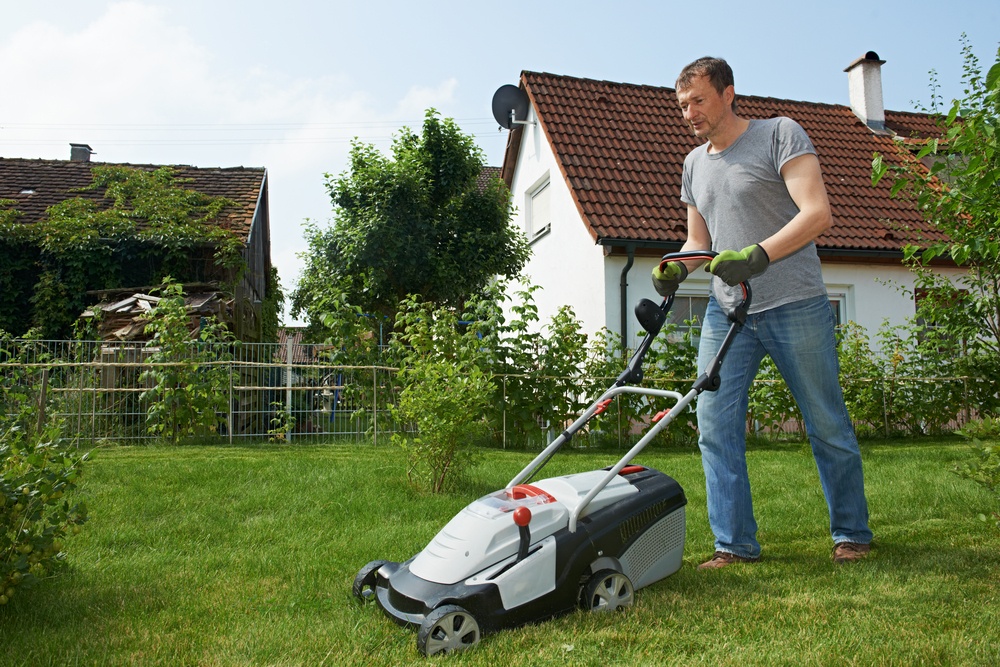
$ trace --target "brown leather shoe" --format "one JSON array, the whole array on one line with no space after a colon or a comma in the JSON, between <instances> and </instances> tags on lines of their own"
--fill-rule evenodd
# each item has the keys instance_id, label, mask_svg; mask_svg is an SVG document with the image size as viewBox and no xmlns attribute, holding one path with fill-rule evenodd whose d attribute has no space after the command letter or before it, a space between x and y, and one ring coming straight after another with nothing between
<instances>
[{"instance_id":1,"label":"brown leather shoe","mask_svg":"<svg viewBox=\"0 0 1000 667\"><path fill-rule=\"evenodd\" d=\"M727 552L721 551L716 551L713 555L711 559L701 564L696 568L700 570L718 569L734 563L756 563L760 558L750 558Z\"/></svg>"},{"instance_id":2,"label":"brown leather shoe","mask_svg":"<svg viewBox=\"0 0 1000 667\"><path fill-rule=\"evenodd\" d=\"M834 562L839 564L846 563L855 562L867 556L870 552L871 547L870 544L865 544L849 542L841 542L834 545L832 557Z\"/></svg>"}]
</instances>

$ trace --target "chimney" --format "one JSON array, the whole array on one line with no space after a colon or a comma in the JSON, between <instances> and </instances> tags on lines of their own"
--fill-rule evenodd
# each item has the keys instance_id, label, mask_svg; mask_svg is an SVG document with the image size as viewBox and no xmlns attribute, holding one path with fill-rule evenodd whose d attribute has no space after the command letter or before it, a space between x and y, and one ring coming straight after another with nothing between
<instances>
[{"instance_id":1,"label":"chimney","mask_svg":"<svg viewBox=\"0 0 1000 667\"><path fill-rule=\"evenodd\" d=\"M94 152L90 146L86 144L81 144L71 143L71 152L70 161L81 162L90 162L90 155Z\"/></svg>"},{"instance_id":2,"label":"chimney","mask_svg":"<svg viewBox=\"0 0 1000 667\"><path fill-rule=\"evenodd\" d=\"M849 79L849 93L851 109L869 128L876 132L886 132L881 76L881 67L886 61L880 59L877 53L869 50L865 55L851 63L844 71L848 73Z\"/></svg>"}]
</instances>

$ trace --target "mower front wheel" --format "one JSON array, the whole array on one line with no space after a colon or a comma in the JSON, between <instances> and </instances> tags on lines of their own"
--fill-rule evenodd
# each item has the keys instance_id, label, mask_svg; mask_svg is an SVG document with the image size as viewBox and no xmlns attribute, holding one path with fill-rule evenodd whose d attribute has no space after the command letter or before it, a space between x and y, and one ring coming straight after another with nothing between
<instances>
[{"instance_id":1,"label":"mower front wheel","mask_svg":"<svg viewBox=\"0 0 1000 667\"><path fill-rule=\"evenodd\" d=\"M597 572L589 578L584 588L581 598L581 607L586 610L596 612L607 612L631 606L634 600L634 591L632 583L625 574L610 569L605 569Z\"/></svg>"},{"instance_id":2,"label":"mower front wheel","mask_svg":"<svg viewBox=\"0 0 1000 667\"><path fill-rule=\"evenodd\" d=\"M378 570L388 561L380 560L370 562L360 569L354 580L352 588L353 595L362 602L368 602L374 599Z\"/></svg>"},{"instance_id":3,"label":"mower front wheel","mask_svg":"<svg viewBox=\"0 0 1000 667\"><path fill-rule=\"evenodd\" d=\"M444 605L437 608L427 615L419 629L417 637L417 648L424 655L429 657L441 653L450 653L464 651L476 645L481 640L481 633L478 621L467 611L458 605Z\"/></svg>"}]
</instances>

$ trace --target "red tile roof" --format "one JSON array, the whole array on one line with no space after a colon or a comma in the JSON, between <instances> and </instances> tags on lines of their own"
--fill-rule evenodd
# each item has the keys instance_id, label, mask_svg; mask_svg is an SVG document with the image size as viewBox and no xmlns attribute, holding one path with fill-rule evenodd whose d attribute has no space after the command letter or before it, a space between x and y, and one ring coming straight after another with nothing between
<instances>
[{"instance_id":1,"label":"red tile roof","mask_svg":"<svg viewBox=\"0 0 1000 667\"><path fill-rule=\"evenodd\" d=\"M520 86L527 92L584 221L596 242L606 244L621 240L645 242L681 242L685 239L686 209L679 197L683 159L699 143L684 123L672 88L617 83L524 71ZM737 95L741 115L750 118L788 116L802 124L816 146L835 219L833 228L816 240L820 250L847 252L898 251L903 240L922 238L941 239L945 236L928 225L914 208L889 197L891 179L884 179L877 188L871 188L871 161L875 150L894 160L893 138L873 133L845 106ZM886 126L902 137L937 135L934 119L929 115L886 111ZM510 186L522 129L512 131L503 168L504 179Z\"/></svg>"},{"instance_id":2,"label":"red tile roof","mask_svg":"<svg viewBox=\"0 0 1000 667\"><path fill-rule=\"evenodd\" d=\"M42 218L47 208L69 198L78 197L93 200L104 206L110 206L111 202L103 197L103 191L76 191L92 183L92 169L96 166L122 166L148 170L160 168L155 165L124 165L83 161L0 158L0 199L14 200L13 208L23 213L20 220L25 223L33 223ZM266 173L264 168L201 168L182 165L172 167L176 178L185 180L179 186L210 196L224 196L236 202L236 206L225 209L220 225L239 234L244 241L248 239Z\"/></svg>"}]
</instances>

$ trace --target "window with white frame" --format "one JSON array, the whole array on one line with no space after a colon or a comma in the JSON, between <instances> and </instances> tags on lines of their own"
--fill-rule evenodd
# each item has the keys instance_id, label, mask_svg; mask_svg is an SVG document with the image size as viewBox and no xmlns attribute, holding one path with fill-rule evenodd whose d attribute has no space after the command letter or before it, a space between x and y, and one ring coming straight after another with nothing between
<instances>
[{"instance_id":1,"label":"window with white frame","mask_svg":"<svg viewBox=\"0 0 1000 667\"><path fill-rule=\"evenodd\" d=\"M550 195L551 189L548 174L528 190L526 194L526 222L525 233L529 241L533 240L543 235L551 230Z\"/></svg>"},{"instance_id":2,"label":"window with white frame","mask_svg":"<svg viewBox=\"0 0 1000 667\"><path fill-rule=\"evenodd\" d=\"M835 322L835 326L838 330L847 322L846 311L846 294L840 293L829 292L828 297L833 313Z\"/></svg>"},{"instance_id":3,"label":"window with white frame","mask_svg":"<svg viewBox=\"0 0 1000 667\"><path fill-rule=\"evenodd\" d=\"M700 328L708 302L708 297L695 295L686 296L679 294L675 296L673 304L668 314L668 323L677 327L669 339L672 343L682 340L684 334L690 331L692 344L697 346L700 336Z\"/></svg>"}]
</instances>

